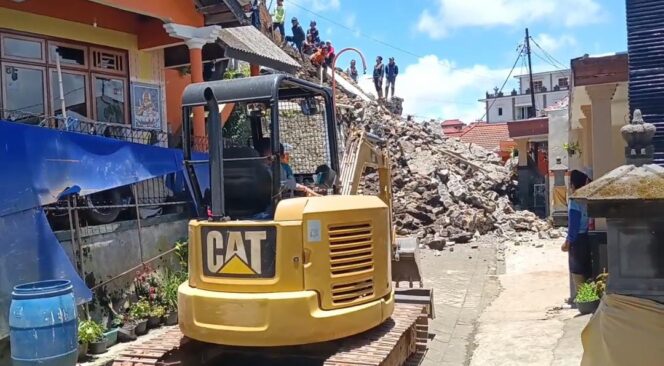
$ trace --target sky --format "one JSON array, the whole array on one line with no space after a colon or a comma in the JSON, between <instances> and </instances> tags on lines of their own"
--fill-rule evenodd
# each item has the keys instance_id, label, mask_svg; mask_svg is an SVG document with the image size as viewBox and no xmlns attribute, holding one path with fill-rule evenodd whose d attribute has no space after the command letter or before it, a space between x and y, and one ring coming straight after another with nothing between
<instances>
[{"instance_id":1,"label":"sky","mask_svg":"<svg viewBox=\"0 0 664 366\"><path fill-rule=\"evenodd\" d=\"M533 71L537 72L569 68L570 60L585 54L596 55L627 51L625 0L359 0L285 0L287 19L296 16L304 26L308 26L310 20L317 20L322 39L332 41L337 51L347 47L359 48L366 58L368 69L360 84L367 90L373 90L370 76L377 55L395 58L401 72L396 82L396 95L405 99L403 113L413 115L420 119L459 119L468 123L482 118L485 107L477 100L508 80L505 91L510 91L518 85L513 77L507 78L516 61L513 75L528 73L522 58L516 63L519 45L524 43L526 26L542 51L533 43ZM337 62L338 67L346 68L351 59L356 59L361 68L359 55L347 51ZM291 34L289 21L285 33Z\"/></svg>"}]
</instances>

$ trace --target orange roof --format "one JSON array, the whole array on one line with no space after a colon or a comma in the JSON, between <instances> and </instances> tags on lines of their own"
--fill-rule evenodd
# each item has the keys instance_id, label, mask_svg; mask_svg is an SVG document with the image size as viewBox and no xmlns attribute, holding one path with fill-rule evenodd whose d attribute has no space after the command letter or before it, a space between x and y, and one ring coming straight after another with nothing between
<instances>
[{"instance_id":1,"label":"orange roof","mask_svg":"<svg viewBox=\"0 0 664 366\"><path fill-rule=\"evenodd\" d=\"M463 125L465 124L460 120L458 119L452 119L450 120L446 120L441 123L441 126L445 127L449 127Z\"/></svg>"},{"instance_id":2,"label":"orange roof","mask_svg":"<svg viewBox=\"0 0 664 366\"><path fill-rule=\"evenodd\" d=\"M507 123L479 123L471 126L462 133L459 137L463 142L476 144L490 151L499 151L501 147L501 142L507 141L511 141L509 134Z\"/></svg>"}]
</instances>

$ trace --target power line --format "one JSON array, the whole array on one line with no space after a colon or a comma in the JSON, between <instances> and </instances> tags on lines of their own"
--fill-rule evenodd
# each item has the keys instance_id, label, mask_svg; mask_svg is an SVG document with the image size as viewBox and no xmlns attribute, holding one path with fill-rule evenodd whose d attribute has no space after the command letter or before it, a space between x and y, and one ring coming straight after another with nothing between
<instances>
[{"instance_id":1,"label":"power line","mask_svg":"<svg viewBox=\"0 0 664 366\"><path fill-rule=\"evenodd\" d=\"M498 92L498 94L502 92L504 88L510 79L520 59L522 58L523 54L524 46L520 45L517 50L517 57L507 77ZM491 110L493 106L497 100L497 95L495 95L493 100L489 107L486 110L483 116L479 119L477 120L483 120L486 116L489 110Z\"/></svg>"},{"instance_id":2,"label":"power line","mask_svg":"<svg viewBox=\"0 0 664 366\"><path fill-rule=\"evenodd\" d=\"M380 40L374 37L368 35L356 29L354 29L338 22L325 16L310 10L301 5L289 0L289 3L317 17L335 25L374 42L419 59L423 57L423 56L417 54L404 49L386 42Z\"/></svg>"},{"instance_id":3,"label":"power line","mask_svg":"<svg viewBox=\"0 0 664 366\"><path fill-rule=\"evenodd\" d=\"M537 48L541 50L548 59L550 59L552 63L556 63L558 66L553 65L556 67L559 67L563 69L568 69L568 68L554 57L548 53L545 49L538 44L533 37L530 37L531 41L535 44Z\"/></svg>"}]
</instances>

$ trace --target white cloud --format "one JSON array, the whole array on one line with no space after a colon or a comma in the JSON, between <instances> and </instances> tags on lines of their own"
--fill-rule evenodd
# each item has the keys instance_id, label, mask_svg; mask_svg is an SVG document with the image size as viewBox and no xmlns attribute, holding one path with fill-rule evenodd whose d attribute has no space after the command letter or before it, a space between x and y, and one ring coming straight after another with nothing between
<instances>
[{"instance_id":1,"label":"white cloud","mask_svg":"<svg viewBox=\"0 0 664 366\"><path fill-rule=\"evenodd\" d=\"M443 118L447 119L458 118L466 122L471 122L481 117L484 113L485 106L477 101L496 85L500 86L508 74L509 69L491 69L483 64L465 68L458 67L451 61L432 55L428 55L419 59L417 63L402 68L396 82L396 95L404 98L404 114L411 114L421 118ZM360 85L363 89L375 95L375 90L370 76L361 80ZM511 90L511 86L507 86L505 90Z\"/></svg>"},{"instance_id":2,"label":"white cloud","mask_svg":"<svg viewBox=\"0 0 664 366\"><path fill-rule=\"evenodd\" d=\"M323 11L333 9L339 9L341 4L340 5L340 0L298 0L297 3L303 7L315 12ZM287 6L287 1L286 4Z\"/></svg>"},{"instance_id":3,"label":"white cloud","mask_svg":"<svg viewBox=\"0 0 664 366\"><path fill-rule=\"evenodd\" d=\"M428 34L431 38L438 39L445 37L450 30L467 27L488 27L505 26L510 27L523 26L537 22L546 22L550 24L571 27L592 23L603 20L604 13L597 0L457 0L436 0L437 6L436 10L425 9L421 14L416 27L418 31Z\"/></svg>"},{"instance_id":4,"label":"white cloud","mask_svg":"<svg viewBox=\"0 0 664 366\"><path fill-rule=\"evenodd\" d=\"M361 31L359 26L357 23L357 18L356 14L352 13L345 18L344 24L348 29L352 31L354 36L358 39L361 35Z\"/></svg>"},{"instance_id":5,"label":"white cloud","mask_svg":"<svg viewBox=\"0 0 664 366\"><path fill-rule=\"evenodd\" d=\"M541 33L535 37L535 41L545 50L549 53L554 53L561 49L568 47L575 47L578 43L575 37L568 34L560 35L562 36L556 37L552 36L546 33Z\"/></svg>"}]
</instances>

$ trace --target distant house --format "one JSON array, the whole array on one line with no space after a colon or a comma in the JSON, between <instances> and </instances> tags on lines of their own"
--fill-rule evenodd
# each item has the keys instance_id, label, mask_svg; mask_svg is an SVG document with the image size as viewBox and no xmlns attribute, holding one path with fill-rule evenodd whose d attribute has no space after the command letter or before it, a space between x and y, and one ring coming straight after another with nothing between
<instances>
[{"instance_id":1,"label":"distant house","mask_svg":"<svg viewBox=\"0 0 664 366\"><path fill-rule=\"evenodd\" d=\"M507 123L476 123L469 126L456 136L463 142L470 143L483 147L485 149L499 154L504 161L508 160L515 145L514 141L510 138Z\"/></svg>"},{"instance_id":2,"label":"distant house","mask_svg":"<svg viewBox=\"0 0 664 366\"><path fill-rule=\"evenodd\" d=\"M457 136L462 133L467 124L458 119L449 119L451 120L446 120L441 123L441 127L444 134L448 136Z\"/></svg>"},{"instance_id":3,"label":"distant house","mask_svg":"<svg viewBox=\"0 0 664 366\"><path fill-rule=\"evenodd\" d=\"M528 119L531 114L533 109L530 88L530 78L528 74L515 76L519 83L519 88L511 91L500 91L496 87L493 94L487 92L484 99L478 100L484 104L486 112L486 121L494 123ZM556 70L533 74L533 84L535 95L535 103L536 105L535 116L542 116L544 109L569 95L571 72L570 70Z\"/></svg>"}]
</instances>

